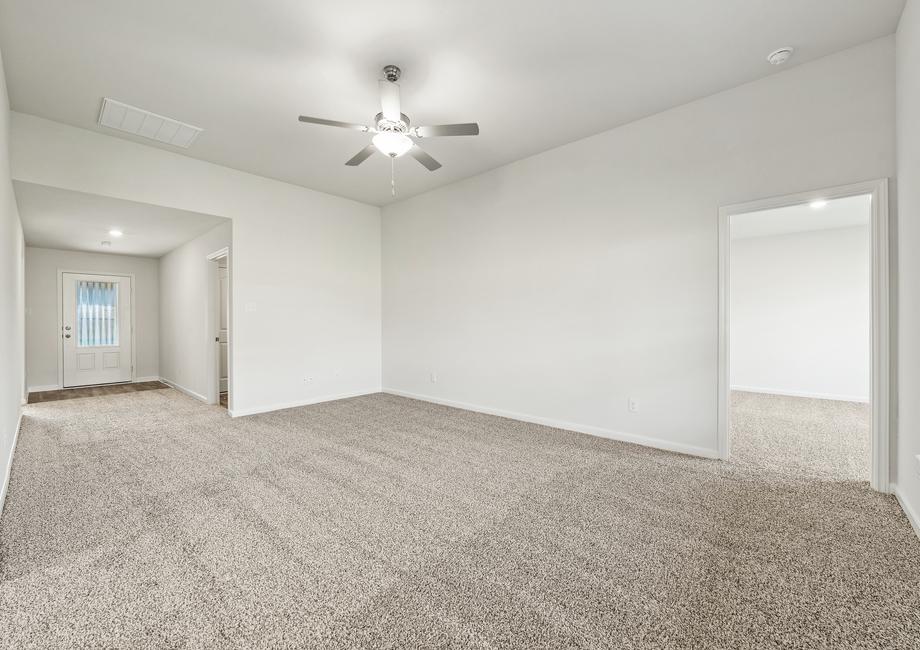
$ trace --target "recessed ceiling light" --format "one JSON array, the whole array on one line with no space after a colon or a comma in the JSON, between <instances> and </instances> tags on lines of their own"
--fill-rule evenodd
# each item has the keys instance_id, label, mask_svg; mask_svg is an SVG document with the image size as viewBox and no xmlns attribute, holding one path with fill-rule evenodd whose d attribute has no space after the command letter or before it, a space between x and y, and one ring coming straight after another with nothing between
<instances>
[{"instance_id":1,"label":"recessed ceiling light","mask_svg":"<svg viewBox=\"0 0 920 650\"><path fill-rule=\"evenodd\" d=\"M828 202L822 199L818 199L813 201L809 204L812 209L817 210L823 209L827 206Z\"/></svg>"},{"instance_id":2,"label":"recessed ceiling light","mask_svg":"<svg viewBox=\"0 0 920 650\"><path fill-rule=\"evenodd\" d=\"M770 53L767 57L768 62L773 65L781 65L788 61L792 56L794 52L794 48L790 47L782 47Z\"/></svg>"},{"instance_id":3,"label":"recessed ceiling light","mask_svg":"<svg viewBox=\"0 0 920 650\"><path fill-rule=\"evenodd\" d=\"M109 232L110 236L115 237L120 237L124 234L121 230L115 229L111 229Z\"/></svg>"}]
</instances>

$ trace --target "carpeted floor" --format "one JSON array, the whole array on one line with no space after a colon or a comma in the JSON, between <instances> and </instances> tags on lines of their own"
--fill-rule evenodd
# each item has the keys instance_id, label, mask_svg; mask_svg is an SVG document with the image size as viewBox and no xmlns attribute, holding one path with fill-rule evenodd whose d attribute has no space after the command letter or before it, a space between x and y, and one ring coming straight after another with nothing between
<instances>
[{"instance_id":1,"label":"carpeted floor","mask_svg":"<svg viewBox=\"0 0 920 650\"><path fill-rule=\"evenodd\" d=\"M812 439L838 441L838 449L866 436L854 426L865 407L850 405L841 411L784 398L735 395L734 461L725 464L380 394L239 419L169 389L27 406L0 532L0 648L56 647L181 648L920 648L920 543L892 497L873 493L865 481L866 468L834 453L824 457ZM803 431L791 432L799 413L808 421Z\"/></svg>"},{"instance_id":2,"label":"carpeted floor","mask_svg":"<svg viewBox=\"0 0 920 650\"><path fill-rule=\"evenodd\" d=\"M809 476L815 479L843 481L870 481L870 442L871 410L868 403L834 401L742 392L732 392L732 415L731 451L733 464L755 471Z\"/></svg>"}]
</instances>

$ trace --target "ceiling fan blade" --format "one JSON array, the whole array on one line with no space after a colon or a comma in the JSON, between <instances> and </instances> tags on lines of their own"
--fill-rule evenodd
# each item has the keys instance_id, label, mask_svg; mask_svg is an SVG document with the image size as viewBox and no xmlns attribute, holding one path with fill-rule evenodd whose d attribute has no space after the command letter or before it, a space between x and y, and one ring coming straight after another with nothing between
<instances>
[{"instance_id":1,"label":"ceiling fan blade","mask_svg":"<svg viewBox=\"0 0 920 650\"><path fill-rule=\"evenodd\" d=\"M360 164L373 154L376 149L373 144L369 144L345 163L348 166L356 166Z\"/></svg>"},{"instance_id":2,"label":"ceiling fan blade","mask_svg":"<svg viewBox=\"0 0 920 650\"><path fill-rule=\"evenodd\" d=\"M343 128L367 132L370 130L368 126L345 122L305 116L300 116L299 121L307 123Z\"/></svg>"},{"instance_id":3,"label":"ceiling fan blade","mask_svg":"<svg viewBox=\"0 0 920 650\"><path fill-rule=\"evenodd\" d=\"M463 123L456 124L429 126L420 126L413 129L414 134L418 137L422 138L444 136L473 136L479 134L479 127L478 123Z\"/></svg>"},{"instance_id":4,"label":"ceiling fan blade","mask_svg":"<svg viewBox=\"0 0 920 650\"><path fill-rule=\"evenodd\" d=\"M440 168L442 165L417 145L413 145L409 150L408 153L430 171L434 171Z\"/></svg>"},{"instance_id":5,"label":"ceiling fan blade","mask_svg":"<svg viewBox=\"0 0 920 650\"><path fill-rule=\"evenodd\" d=\"M381 111L385 119L392 122L399 122L401 116L400 107L399 84L385 80L379 80L379 85L381 101Z\"/></svg>"}]
</instances>

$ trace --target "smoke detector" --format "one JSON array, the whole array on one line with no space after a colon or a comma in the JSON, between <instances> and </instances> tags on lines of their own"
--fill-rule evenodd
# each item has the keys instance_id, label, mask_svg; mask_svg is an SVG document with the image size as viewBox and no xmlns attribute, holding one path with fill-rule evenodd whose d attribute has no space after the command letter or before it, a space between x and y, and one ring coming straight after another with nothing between
<instances>
[{"instance_id":1,"label":"smoke detector","mask_svg":"<svg viewBox=\"0 0 920 650\"><path fill-rule=\"evenodd\" d=\"M783 47L774 51L767 56L767 61L773 65L781 65L787 62L792 56L794 52L794 47Z\"/></svg>"}]
</instances>

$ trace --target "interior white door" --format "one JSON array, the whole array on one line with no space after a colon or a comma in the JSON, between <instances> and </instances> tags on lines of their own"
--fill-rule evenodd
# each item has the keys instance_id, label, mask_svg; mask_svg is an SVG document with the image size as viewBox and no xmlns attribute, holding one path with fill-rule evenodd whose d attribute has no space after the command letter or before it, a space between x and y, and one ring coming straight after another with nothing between
<instances>
[{"instance_id":1,"label":"interior white door","mask_svg":"<svg viewBox=\"0 0 920 650\"><path fill-rule=\"evenodd\" d=\"M62 273L62 294L63 386L70 387L132 381L132 340L131 277L123 276Z\"/></svg>"},{"instance_id":2,"label":"interior white door","mask_svg":"<svg viewBox=\"0 0 920 650\"><path fill-rule=\"evenodd\" d=\"M219 262L219 281L220 307L218 340L219 348L219 392L223 393L228 391L228 343L229 321L229 270L226 266L226 257Z\"/></svg>"}]
</instances>

